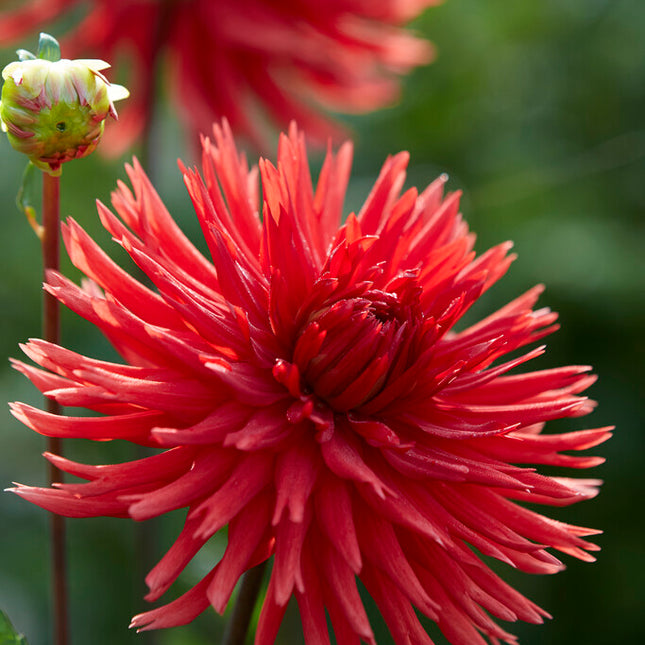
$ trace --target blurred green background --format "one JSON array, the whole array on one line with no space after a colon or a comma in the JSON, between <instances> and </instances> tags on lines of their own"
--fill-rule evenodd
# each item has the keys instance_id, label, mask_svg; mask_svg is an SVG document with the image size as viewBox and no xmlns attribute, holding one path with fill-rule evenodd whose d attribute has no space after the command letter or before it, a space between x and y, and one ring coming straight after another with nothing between
<instances>
[{"instance_id":1,"label":"blurred green background","mask_svg":"<svg viewBox=\"0 0 645 645\"><path fill-rule=\"evenodd\" d=\"M504 577L556 617L543 626L509 625L524 645L559 644L611 645L643 642L645 609L644 420L645 226L645 5L641 0L548 0L512 3L507 0L451 0L427 13L413 25L437 45L436 62L407 78L399 105L368 116L344 119L353 129L357 148L347 208L359 208L387 155L406 148L411 154L408 184L423 187L443 171L450 175L450 189L464 189L463 212L478 237L478 251L510 238L520 258L476 310L483 316L539 281L548 285L541 303L560 312L561 330L548 339L548 354L535 362L535 368L590 363L600 377L589 393L601 405L591 417L562 424L559 429L617 425L614 439L593 452L607 457L607 463L587 475L606 479L599 499L549 515L604 530L598 563L589 565L567 558L568 571L551 578L504 572ZM130 617L147 608L141 592L142 566L134 559L135 525L115 518L68 521L73 638L74 645L198 645L215 642L223 621L210 610L189 626L153 635L136 635L126 630ZM13 205L24 161L0 139L2 226L0 261L1 343L0 399L41 403L30 383L9 368L6 358L20 354L16 344L40 333L40 259L35 237ZM0 495L0 605L34 645L49 644L48 579L47 513L8 494ZM68 165L63 174L63 215L71 214L108 246L107 235L98 229L94 198L107 201L117 179L124 177L122 160L108 162L98 156ZM45 483L44 440L20 425L0 406L0 482ZM172 114L162 111L159 123L161 138L157 172L159 190L182 227L197 241L197 227L176 166L176 157L188 158ZM70 314L64 316L63 344L95 356L111 356L108 346L87 323ZM134 458L129 446L67 442L68 457L98 463ZM170 545L181 515L154 524L153 558ZM190 567L181 580L184 586L196 581L223 544L219 543ZM298 614L290 609L279 643L300 644ZM374 618L380 644L391 642L378 618ZM78 278L67 262L64 272ZM14 57L5 51L0 65Z\"/></svg>"}]
</instances>

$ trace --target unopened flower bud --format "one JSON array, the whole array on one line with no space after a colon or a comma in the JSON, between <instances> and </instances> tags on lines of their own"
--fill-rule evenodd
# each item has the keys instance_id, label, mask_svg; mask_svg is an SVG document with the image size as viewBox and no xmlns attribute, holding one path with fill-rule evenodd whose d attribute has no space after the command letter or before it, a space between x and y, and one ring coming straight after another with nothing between
<instances>
[{"instance_id":1,"label":"unopened flower bud","mask_svg":"<svg viewBox=\"0 0 645 645\"><path fill-rule=\"evenodd\" d=\"M117 85L111 85L100 71L110 66L102 60L44 60L38 57L10 63L1 71L4 82L0 107L0 124L15 149L26 154L35 165L52 174L60 174L62 163L88 155L96 148L103 132L107 116L118 117L112 101L127 97L127 89Z\"/></svg>"}]
</instances>

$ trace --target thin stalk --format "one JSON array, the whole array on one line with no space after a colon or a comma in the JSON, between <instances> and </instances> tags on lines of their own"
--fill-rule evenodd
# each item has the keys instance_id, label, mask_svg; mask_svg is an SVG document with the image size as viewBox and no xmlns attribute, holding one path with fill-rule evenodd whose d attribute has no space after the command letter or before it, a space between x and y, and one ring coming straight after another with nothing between
<instances>
[{"instance_id":1,"label":"thin stalk","mask_svg":"<svg viewBox=\"0 0 645 645\"><path fill-rule=\"evenodd\" d=\"M267 561L266 561L245 572L243 577L233 611L225 630L222 645L244 645L253 613L261 587Z\"/></svg>"},{"instance_id":2,"label":"thin stalk","mask_svg":"<svg viewBox=\"0 0 645 645\"><path fill-rule=\"evenodd\" d=\"M65 527L64 518L52 513L50 529L52 569L53 633L54 645L69 645L68 601L65 542ZM60 217L60 179L43 172L43 216L41 234L44 275L50 269L59 270L60 244L59 239ZM57 299L43 290L43 336L46 341L59 344L60 340L60 311ZM60 437L47 437L47 450L52 453L62 455L62 447ZM50 462L48 471L50 484L63 481L63 473ZM60 407L57 402L46 397L45 402L46 409L50 414L60 414Z\"/></svg>"}]
</instances>

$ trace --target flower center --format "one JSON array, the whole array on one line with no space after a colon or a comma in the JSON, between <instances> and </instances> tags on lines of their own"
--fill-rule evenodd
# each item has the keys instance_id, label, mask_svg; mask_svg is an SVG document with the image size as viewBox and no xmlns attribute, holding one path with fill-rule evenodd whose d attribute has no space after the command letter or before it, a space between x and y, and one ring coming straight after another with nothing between
<instances>
[{"instance_id":1,"label":"flower center","mask_svg":"<svg viewBox=\"0 0 645 645\"><path fill-rule=\"evenodd\" d=\"M369 289L357 296L341 299L312 311L300 329L294 348L292 363L297 367L304 393L314 395L334 410L343 412L355 409L377 396L390 380L407 369L418 350L418 330L423 320L419 307L417 289L410 279L398 292L373 289Z\"/></svg>"}]
</instances>

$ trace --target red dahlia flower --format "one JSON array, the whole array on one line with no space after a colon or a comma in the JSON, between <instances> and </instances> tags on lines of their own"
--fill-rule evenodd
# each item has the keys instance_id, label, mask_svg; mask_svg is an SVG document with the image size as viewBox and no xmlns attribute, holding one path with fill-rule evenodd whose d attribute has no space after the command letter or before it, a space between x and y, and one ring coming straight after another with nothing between
<instances>
[{"instance_id":1,"label":"red dahlia flower","mask_svg":"<svg viewBox=\"0 0 645 645\"><path fill-rule=\"evenodd\" d=\"M273 567L254 642L272 644L291 594L299 603L306 643L329 643L325 609L340 644L375 643L357 587L358 576L381 610L396 643L430 643L414 609L435 620L451 642L460 645L516 640L490 618L541 622L546 613L503 582L471 548L529 573L552 573L564 568L549 548L590 562L597 547L582 538L598 531L556 522L522 506L523 502L560 506L594 497L598 481L543 476L524 463L583 468L602 463L600 458L560 454L593 447L609 437L610 428L542 435L545 420L586 414L594 406L579 394L595 380L580 366L515 373L515 369L544 352L542 347L515 352L554 331L556 315L546 308L532 309L542 289L536 287L470 328L454 330L463 313L505 273L512 259L508 242L475 257L474 238L458 213L458 195L443 196L443 177L418 194L414 188L402 193L407 154L389 157L361 212L340 222L352 151L348 143L326 158L315 190L311 182L303 137L294 127L280 141L277 167L263 159L259 165L263 195L259 194L257 168L249 170L225 123L203 147L203 172L182 170L213 260L207 260L184 238L137 163L127 170L135 192L120 184L112 199L118 217L102 204L97 207L104 226L157 287L154 291L117 266L72 219L62 229L72 262L92 280L81 289L58 273L49 274L46 289L105 333L128 364L99 361L36 339L24 346L25 353L44 369L16 363L41 391L65 406L81 406L104 414L95 418L55 416L21 403L13 405L14 416L42 435L98 440L122 439L160 449L156 455L130 463L89 466L48 453L47 458L63 470L89 482L60 484L52 489L18 486L14 492L53 512L72 517L106 515L145 520L187 506L185 526L168 552L148 575L149 601L161 597L196 553L217 532L228 525L228 545L222 558L198 585L170 604L134 617L132 626L145 630L187 623L210 605L222 613L242 572L273 556Z\"/></svg>"},{"instance_id":2,"label":"red dahlia flower","mask_svg":"<svg viewBox=\"0 0 645 645\"><path fill-rule=\"evenodd\" d=\"M396 76L430 60L432 52L430 44L403 31L400 26L439 0L357 0L268 2L263 0L26 0L18 9L4 11L0 23L0 43L14 42L39 26L46 25L80 5L85 11L84 17L62 46L69 57L98 57L112 62L117 69L125 64L131 77L124 79L133 96L122 112L119 126L104 143L119 152L140 135L151 115L157 64L164 55L171 74L171 91L184 121L194 134L208 131L215 116L226 116L235 130L244 132L258 142L263 139L252 104L258 104L282 127L295 117L311 136L324 139L338 130L318 112L321 105L348 112L368 112L394 100L398 87ZM0 0L0 6L14 3Z\"/></svg>"}]
</instances>

